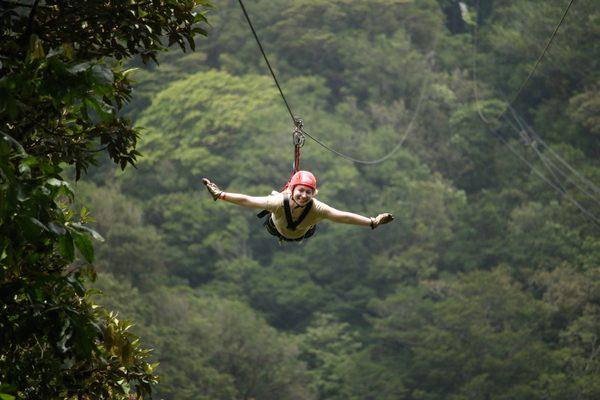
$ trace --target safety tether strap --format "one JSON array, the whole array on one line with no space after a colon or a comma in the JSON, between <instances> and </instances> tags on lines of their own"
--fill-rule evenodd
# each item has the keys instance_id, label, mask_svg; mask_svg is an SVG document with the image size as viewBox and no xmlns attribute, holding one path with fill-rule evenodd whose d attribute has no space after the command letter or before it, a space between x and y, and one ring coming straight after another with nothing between
<instances>
[{"instance_id":1,"label":"safety tether strap","mask_svg":"<svg viewBox=\"0 0 600 400\"><path fill-rule=\"evenodd\" d=\"M292 175L299 171L300 167L300 159L301 147L303 147L305 141L305 137L303 133L302 134L303 122L301 118L295 117L294 120L294 129L292 133L294 146L294 163L293 168Z\"/></svg>"},{"instance_id":2,"label":"safety tether strap","mask_svg":"<svg viewBox=\"0 0 600 400\"><path fill-rule=\"evenodd\" d=\"M300 223L304 220L308 213L311 209L313 204L312 200L305 206L303 211L298 220L294 221L292 217L291 210L289 202L290 202L290 197L286 194L284 197L284 209L287 222L287 228L294 231Z\"/></svg>"},{"instance_id":3,"label":"safety tether strap","mask_svg":"<svg viewBox=\"0 0 600 400\"><path fill-rule=\"evenodd\" d=\"M302 148L305 142L305 137L302 132L303 122L300 118L296 117L294 119L294 129L292 133L294 148L294 161L292 167L292 171L290 176L287 182L284 186L280 191L281 193L287 189L292 178L300 169L301 148Z\"/></svg>"}]
</instances>

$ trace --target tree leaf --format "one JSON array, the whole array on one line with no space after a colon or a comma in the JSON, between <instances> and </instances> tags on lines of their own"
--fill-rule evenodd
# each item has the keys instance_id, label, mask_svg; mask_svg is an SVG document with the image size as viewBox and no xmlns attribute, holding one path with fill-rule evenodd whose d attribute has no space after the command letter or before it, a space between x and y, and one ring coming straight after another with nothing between
<instances>
[{"instance_id":1,"label":"tree leaf","mask_svg":"<svg viewBox=\"0 0 600 400\"><path fill-rule=\"evenodd\" d=\"M27 155L24 149L20 143L15 139L13 137L2 131L0 131L0 137L1 137L6 141L13 144L17 149L19 153L19 155L23 156Z\"/></svg>"},{"instance_id":2,"label":"tree leaf","mask_svg":"<svg viewBox=\"0 0 600 400\"><path fill-rule=\"evenodd\" d=\"M30 44L29 48L28 57L31 60L36 60L45 58L45 53L43 47L42 42L36 34L32 34L30 38Z\"/></svg>"},{"instance_id":3,"label":"tree leaf","mask_svg":"<svg viewBox=\"0 0 600 400\"><path fill-rule=\"evenodd\" d=\"M74 246L73 239L69 233L67 233L58 237L57 244L57 248L61 256L63 256L68 262L72 262L74 259Z\"/></svg>"},{"instance_id":4,"label":"tree leaf","mask_svg":"<svg viewBox=\"0 0 600 400\"><path fill-rule=\"evenodd\" d=\"M30 217L30 220L33 224L38 226L42 228L43 230L48 231L48 227L43 224L42 222L37 219L33 217Z\"/></svg>"},{"instance_id":5,"label":"tree leaf","mask_svg":"<svg viewBox=\"0 0 600 400\"><path fill-rule=\"evenodd\" d=\"M87 226L83 225L79 223L71 223L70 225L80 231L84 231L92 235L93 238L101 242L104 242L104 239L98 232L91 228Z\"/></svg>"},{"instance_id":6,"label":"tree leaf","mask_svg":"<svg viewBox=\"0 0 600 400\"><path fill-rule=\"evenodd\" d=\"M94 65L92 69L93 73L93 74L98 80L101 84L108 85L112 84L114 77L114 75L111 69L103 65Z\"/></svg>"},{"instance_id":7,"label":"tree leaf","mask_svg":"<svg viewBox=\"0 0 600 400\"><path fill-rule=\"evenodd\" d=\"M66 231L67 232L64 226L62 224L52 221L48 223L48 228L54 233L58 235L65 235Z\"/></svg>"},{"instance_id":8,"label":"tree leaf","mask_svg":"<svg viewBox=\"0 0 600 400\"><path fill-rule=\"evenodd\" d=\"M92 263L94 260L94 248L92 242L90 238L87 234L72 231L73 240L75 245L79 251L83 256L88 263Z\"/></svg>"},{"instance_id":9,"label":"tree leaf","mask_svg":"<svg viewBox=\"0 0 600 400\"><path fill-rule=\"evenodd\" d=\"M46 183L51 186L60 187L62 186L67 187L72 193L72 190L68 182L55 178L51 178L47 180Z\"/></svg>"},{"instance_id":10,"label":"tree leaf","mask_svg":"<svg viewBox=\"0 0 600 400\"><path fill-rule=\"evenodd\" d=\"M88 69L89 69L92 64L91 62L85 62L78 64L68 69L69 72L75 74L82 72Z\"/></svg>"}]
</instances>

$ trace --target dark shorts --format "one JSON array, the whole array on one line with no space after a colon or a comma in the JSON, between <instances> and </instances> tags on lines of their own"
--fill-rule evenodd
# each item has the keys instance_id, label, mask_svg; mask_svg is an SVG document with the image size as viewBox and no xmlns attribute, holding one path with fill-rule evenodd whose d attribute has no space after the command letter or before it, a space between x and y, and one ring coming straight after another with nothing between
<instances>
[{"instance_id":1,"label":"dark shorts","mask_svg":"<svg viewBox=\"0 0 600 400\"><path fill-rule=\"evenodd\" d=\"M301 241L310 237L313 236L316 230L316 225L312 226L303 237L292 239L284 237L276 228L273 222L270 213L264 224L263 224L267 230L270 234L279 238L280 240L293 242L297 241Z\"/></svg>"}]
</instances>

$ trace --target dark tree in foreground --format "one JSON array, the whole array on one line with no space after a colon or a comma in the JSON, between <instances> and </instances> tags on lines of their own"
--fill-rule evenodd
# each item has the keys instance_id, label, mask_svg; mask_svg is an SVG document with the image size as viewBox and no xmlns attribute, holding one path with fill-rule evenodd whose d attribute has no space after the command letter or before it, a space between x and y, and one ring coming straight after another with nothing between
<instances>
[{"instance_id":1,"label":"dark tree in foreground","mask_svg":"<svg viewBox=\"0 0 600 400\"><path fill-rule=\"evenodd\" d=\"M117 114L131 96L131 83L122 65L123 60L139 55L143 62L156 59L156 53L175 43L183 49L194 46L193 36L207 33L197 25L207 22L200 9L210 5L204 0L32 0L0 1L0 399L122 399L149 394L156 378L137 337L128 332L129 324L118 320L115 315L93 304L83 284L85 279L94 276L92 239L102 239L85 224L90 220L85 209L79 216L70 211L74 193L61 176L64 167L73 165L78 179L99 153L105 152L124 169L127 164L134 164L138 155L135 148L139 132Z\"/></svg>"}]
</instances>

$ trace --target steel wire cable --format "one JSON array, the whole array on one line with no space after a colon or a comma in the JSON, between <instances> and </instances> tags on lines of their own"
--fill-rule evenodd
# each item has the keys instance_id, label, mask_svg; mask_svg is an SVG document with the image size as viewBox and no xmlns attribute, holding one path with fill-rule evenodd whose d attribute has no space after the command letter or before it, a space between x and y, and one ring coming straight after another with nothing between
<instances>
[{"instance_id":1,"label":"steel wire cable","mask_svg":"<svg viewBox=\"0 0 600 400\"><path fill-rule=\"evenodd\" d=\"M538 150L536 145L538 142L539 137L531 129L518 115L513 109L512 111L513 117L520 127L516 127L509 121L514 130L522 130L527 137L531 134L533 138L531 147L543 163L548 166L549 171L554 175L553 171L557 171L561 175L569 182L573 184L578 189L585 194L596 203L600 206L600 200L597 195L592 194L584 187L583 187L568 174L555 164L551 160ZM557 182L561 182L559 178L555 176ZM550 148L546 146L544 150L549 150Z\"/></svg>"},{"instance_id":2,"label":"steel wire cable","mask_svg":"<svg viewBox=\"0 0 600 400\"><path fill-rule=\"evenodd\" d=\"M238 0L243 12L245 18L252 32L254 38L259 48L274 81L284 102L288 112L295 126L299 128L300 132L308 137L325 149L340 157L352 162L359 164L371 165L380 163L388 159L400 149L411 131L414 123L420 111L424 96L426 84L430 78L428 74L424 79L418 102L413 115L404 135L393 149L381 158L373 160L361 160L348 155L334 149L306 131L302 127L298 125L298 121L293 112L285 96L278 80L254 27L242 0ZM435 38L434 47L434 51L437 47L439 31Z\"/></svg>"},{"instance_id":3,"label":"steel wire cable","mask_svg":"<svg viewBox=\"0 0 600 400\"><path fill-rule=\"evenodd\" d=\"M297 125L297 121L287 100L276 76L260 41L252 23L244 5L242 0L238 0L246 20L259 47L260 50L269 70L274 81L284 102L287 109L294 124Z\"/></svg>"},{"instance_id":4,"label":"steel wire cable","mask_svg":"<svg viewBox=\"0 0 600 400\"><path fill-rule=\"evenodd\" d=\"M499 139L519 160L530 168L531 172L535 173L542 180L560 194L564 198L573 204L584 214L586 218L600 228L600 219L584 207L576 200L569 195L540 172L527 160L507 142L505 138L490 127L486 126L486 129Z\"/></svg>"},{"instance_id":5,"label":"steel wire cable","mask_svg":"<svg viewBox=\"0 0 600 400\"><path fill-rule=\"evenodd\" d=\"M566 193L566 188L561 183L559 179L553 170L553 167L565 177L569 181L589 196L596 202L600 204L597 199L581 188L567 176L562 171L552 164L547 162L547 160L540 151L536 149L535 145L532 142L531 147L540 159L542 163L554 178L555 182L542 175L539 171L535 170L535 167L524 158L517 153L514 149L510 148L511 152L516 155L530 167L532 171L533 171L554 189L560 193L564 197L571 202L576 205L579 210L586 215L586 217L595 223L600 226L600 219L592 212ZM504 116L505 120L512 129L518 132L522 129L514 125L515 124ZM502 140L504 144L511 148L505 140ZM502 139L501 135L497 134L497 136ZM514 119L519 123L518 118Z\"/></svg>"},{"instance_id":6,"label":"steel wire cable","mask_svg":"<svg viewBox=\"0 0 600 400\"><path fill-rule=\"evenodd\" d=\"M545 142L535 130L529 125L526 122L516 111L512 106L511 108L511 112L513 116L520 126L538 142L560 162L564 166L584 183L588 185L589 189L596 193L595 195L590 194L586 192L589 196L593 197L597 197L600 193L600 188L573 167L549 146ZM581 188L582 192L586 189Z\"/></svg>"},{"instance_id":7,"label":"steel wire cable","mask_svg":"<svg viewBox=\"0 0 600 400\"><path fill-rule=\"evenodd\" d=\"M513 122L507 119L506 121L510 127L514 130L519 133L522 138L528 142L529 147L531 147L538 157L544 166L552 176L556 185L564 192L566 190L561 181L555 172L556 167L550 163L548 161L538 149L536 143L531 140L527 133L519 123L519 127L515 126Z\"/></svg>"},{"instance_id":8,"label":"steel wire cable","mask_svg":"<svg viewBox=\"0 0 600 400\"><path fill-rule=\"evenodd\" d=\"M568 13L575 0L571 0L563 12L560 20L554 29L547 42L544 48L536 60L534 66L528 75L518 88L516 92L500 114L494 118L497 122L503 116L519 97L529 81L533 76L557 35L559 29L565 20ZM478 25L476 21L474 30L475 34L475 44L473 60L474 68L474 83L476 78L476 61L475 57L478 45ZM478 93L477 88L475 91L476 102L478 105L478 111L480 116L483 121L489 124L492 123L483 116L479 108ZM479 0L477 2L477 10L479 13Z\"/></svg>"},{"instance_id":9,"label":"steel wire cable","mask_svg":"<svg viewBox=\"0 0 600 400\"><path fill-rule=\"evenodd\" d=\"M424 88L429 78L426 78L426 82L423 83L423 88L420 95L413 115L403 135L394 148L385 155L375 160L363 160L357 159L337 151L326 145L316 138L310 135L309 133L302 129L301 132L323 147L333 153L339 156L356 163L368 165L378 164L392 157L402 146L410 133L412 132L413 126L420 112L421 106L426 93Z\"/></svg>"},{"instance_id":10,"label":"steel wire cable","mask_svg":"<svg viewBox=\"0 0 600 400\"><path fill-rule=\"evenodd\" d=\"M507 107L503 112L503 115L510 106L517 100L521 93L524 89L528 82L536 71L542 60L547 52L555 37L560 27L566 18L569 11L575 0L570 0L569 4L564 11L562 16L559 22L555 28L542 52L536 61L533 68L527 77L523 82L512 99L509 103Z\"/></svg>"},{"instance_id":11,"label":"steel wire cable","mask_svg":"<svg viewBox=\"0 0 600 400\"><path fill-rule=\"evenodd\" d=\"M546 159L541 152L538 151L532 143L531 147L547 169L557 182L553 182L540 172L528 161L522 156L498 133L493 128L485 127L489 129L504 145L508 147L511 152L525 164L539 177L556 191L577 207L586 217L589 220L600 227L600 219L593 213L576 200L567 194L565 189L553 170L553 167L564 176L567 180L571 182L595 201L598 202L598 200L586 191L581 189L576 183L569 179L562 170L559 169L555 166L546 162ZM504 118L507 123L515 132L519 133L523 130L517 118L515 118L520 127L517 126L504 115ZM523 133L527 136L527 131Z\"/></svg>"},{"instance_id":12,"label":"steel wire cable","mask_svg":"<svg viewBox=\"0 0 600 400\"><path fill-rule=\"evenodd\" d=\"M500 140L520 161L526 165L547 184L576 206L587 218L600 228L600 219L593 214L574 199L567 195L565 190L560 188L545 176L538 171L532 164L523 157L499 134L490 125L495 121L499 121L506 113L519 96L528 82L530 80L553 41L560 27L566 18L567 14L575 0L571 0L564 11L560 20L549 39L530 73L520 86L513 98L507 104L501 113L491 121L486 118L482 112L477 85L477 70L476 57L478 38L477 23L475 26L475 42L473 60L473 76L474 92L477 112L480 118L485 124L485 128ZM478 3L477 1L479 11L479 0ZM570 165L568 168L573 169ZM579 172L575 173L580 176ZM595 190L595 185L592 184Z\"/></svg>"}]
</instances>

